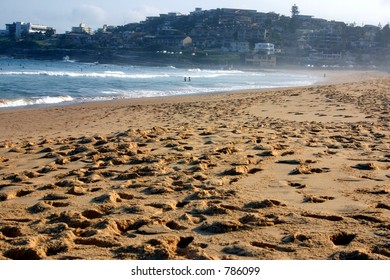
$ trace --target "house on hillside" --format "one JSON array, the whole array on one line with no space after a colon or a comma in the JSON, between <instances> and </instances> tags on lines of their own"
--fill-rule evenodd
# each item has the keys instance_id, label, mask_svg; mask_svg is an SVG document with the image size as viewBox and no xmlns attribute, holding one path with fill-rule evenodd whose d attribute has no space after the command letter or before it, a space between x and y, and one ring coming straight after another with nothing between
<instances>
[{"instance_id":1,"label":"house on hillside","mask_svg":"<svg viewBox=\"0 0 390 280\"><path fill-rule=\"evenodd\" d=\"M88 27L85 23L80 23L79 26L75 27L72 27L72 29L71 33L80 34L87 34L92 35L93 33L93 32L92 28Z\"/></svg>"},{"instance_id":2,"label":"house on hillside","mask_svg":"<svg viewBox=\"0 0 390 280\"><path fill-rule=\"evenodd\" d=\"M192 38L183 34L179 34L181 35L162 35L150 36L146 36L143 38L144 44L151 46L159 46L174 50L180 50L180 49L188 47L192 45Z\"/></svg>"},{"instance_id":3,"label":"house on hillside","mask_svg":"<svg viewBox=\"0 0 390 280\"><path fill-rule=\"evenodd\" d=\"M271 43L256 43L255 45L254 52L259 54L270 55L274 55L275 53L275 45Z\"/></svg>"}]
</instances>

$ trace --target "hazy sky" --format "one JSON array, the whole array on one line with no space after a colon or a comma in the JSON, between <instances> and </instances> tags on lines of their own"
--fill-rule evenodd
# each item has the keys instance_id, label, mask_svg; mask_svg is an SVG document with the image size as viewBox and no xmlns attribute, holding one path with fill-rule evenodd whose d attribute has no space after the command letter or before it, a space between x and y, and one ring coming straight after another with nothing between
<instances>
[{"instance_id":1,"label":"hazy sky","mask_svg":"<svg viewBox=\"0 0 390 280\"><path fill-rule=\"evenodd\" d=\"M63 33L82 22L96 29L104 24L119 25L144 20L146 16L154 16L168 12L179 12L187 15L197 7L205 9L222 8L233 8L252 9L261 12L275 12L283 15L290 16L291 6L297 4L302 15L311 15L317 18L323 18L329 20L343 21L349 23L378 25L380 23L384 25L390 22L390 0L241 0L237 1L227 0L173 0L167 1L155 0L40 0L0 0L0 29L5 29L5 24L20 21L36 23L54 27L58 33Z\"/></svg>"}]
</instances>

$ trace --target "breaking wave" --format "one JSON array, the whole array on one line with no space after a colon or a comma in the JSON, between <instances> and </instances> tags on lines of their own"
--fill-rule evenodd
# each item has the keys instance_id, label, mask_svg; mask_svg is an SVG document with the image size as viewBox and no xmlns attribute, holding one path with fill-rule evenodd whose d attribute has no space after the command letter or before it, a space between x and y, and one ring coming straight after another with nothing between
<instances>
[{"instance_id":1,"label":"breaking wave","mask_svg":"<svg viewBox=\"0 0 390 280\"><path fill-rule=\"evenodd\" d=\"M0 108L20 107L38 105L43 105L56 104L68 102L71 102L75 99L69 96L58 96L56 97L46 96L44 97L29 98L7 99L0 99Z\"/></svg>"},{"instance_id":2,"label":"breaking wave","mask_svg":"<svg viewBox=\"0 0 390 280\"><path fill-rule=\"evenodd\" d=\"M62 77L73 77L108 78L116 78L139 79L145 79L158 78L169 77L169 74L129 74L119 71L92 72L82 72L84 71L77 72L43 71L11 71L7 72L0 72L0 75L5 75L14 76L18 75L33 76L50 76L57 77L55 76Z\"/></svg>"}]
</instances>

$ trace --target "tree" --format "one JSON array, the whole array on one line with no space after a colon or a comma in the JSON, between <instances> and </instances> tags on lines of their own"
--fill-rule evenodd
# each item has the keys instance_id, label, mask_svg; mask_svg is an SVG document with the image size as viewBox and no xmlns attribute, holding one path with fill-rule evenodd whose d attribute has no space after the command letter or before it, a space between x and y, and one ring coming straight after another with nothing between
<instances>
[{"instance_id":1,"label":"tree","mask_svg":"<svg viewBox=\"0 0 390 280\"><path fill-rule=\"evenodd\" d=\"M298 6L295 4L294 4L291 9L292 18L293 18L299 15L300 13Z\"/></svg>"},{"instance_id":2,"label":"tree","mask_svg":"<svg viewBox=\"0 0 390 280\"><path fill-rule=\"evenodd\" d=\"M293 32L294 34L298 27L298 21L297 16L300 14L298 6L295 4L294 4L291 9L292 16L290 22L290 26L291 32Z\"/></svg>"},{"instance_id":3,"label":"tree","mask_svg":"<svg viewBox=\"0 0 390 280\"><path fill-rule=\"evenodd\" d=\"M55 30L52 28L50 28L45 31L45 35L47 38L51 38L55 33Z\"/></svg>"},{"instance_id":4,"label":"tree","mask_svg":"<svg viewBox=\"0 0 390 280\"><path fill-rule=\"evenodd\" d=\"M378 42L383 46L387 46L386 45L390 44L390 25L388 24L386 24L378 33L377 31L376 40Z\"/></svg>"}]
</instances>

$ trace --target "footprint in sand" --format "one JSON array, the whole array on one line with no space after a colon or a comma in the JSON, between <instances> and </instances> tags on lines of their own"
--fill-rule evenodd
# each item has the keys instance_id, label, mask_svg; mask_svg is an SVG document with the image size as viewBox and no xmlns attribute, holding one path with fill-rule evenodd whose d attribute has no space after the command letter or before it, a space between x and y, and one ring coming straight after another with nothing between
<instances>
[{"instance_id":1,"label":"footprint in sand","mask_svg":"<svg viewBox=\"0 0 390 280\"><path fill-rule=\"evenodd\" d=\"M297 189L302 189L307 187L306 184L304 184L296 182L288 182L288 185Z\"/></svg>"},{"instance_id":2,"label":"footprint in sand","mask_svg":"<svg viewBox=\"0 0 390 280\"><path fill-rule=\"evenodd\" d=\"M346 246L350 244L355 238L358 235L354 234L350 234L343 232L338 232L330 237L330 239L333 243L334 245L339 246Z\"/></svg>"},{"instance_id":3,"label":"footprint in sand","mask_svg":"<svg viewBox=\"0 0 390 280\"><path fill-rule=\"evenodd\" d=\"M335 198L336 197L326 196L321 196L309 195L305 195L303 201L307 203L323 203L330 200L334 200Z\"/></svg>"},{"instance_id":4,"label":"footprint in sand","mask_svg":"<svg viewBox=\"0 0 390 280\"><path fill-rule=\"evenodd\" d=\"M1 228L0 229L0 233L1 233L5 236L9 238L13 238L20 237L25 235L23 228L22 228L18 226L5 226Z\"/></svg>"},{"instance_id":5,"label":"footprint in sand","mask_svg":"<svg viewBox=\"0 0 390 280\"><path fill-rule=\"evenodd\" d=\"M28 247L20 247L16 248L12 248L4 252L3 256L9 259L16 260L39 260L43 259L47 256L46 255L43 249L39 249Z\"/></svg>"}]
</instances>

